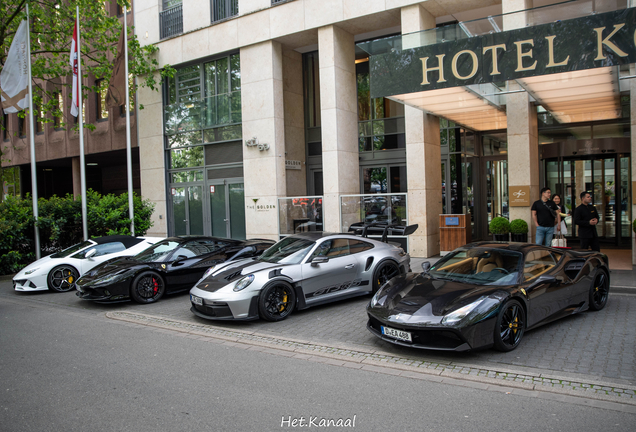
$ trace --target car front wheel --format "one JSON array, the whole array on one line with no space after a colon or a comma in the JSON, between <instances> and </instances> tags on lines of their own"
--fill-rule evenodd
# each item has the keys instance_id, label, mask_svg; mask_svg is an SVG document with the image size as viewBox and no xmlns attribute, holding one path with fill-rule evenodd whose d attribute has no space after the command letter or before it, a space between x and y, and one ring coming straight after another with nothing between
<instances>
[{"instance_id":1,"label":"car front wheel","mask_svg":"<svg viewBox=\"0 0 636 432\"><path fill-rule=\"evenodd\" d=\"M74 267L67 265L60 265L51 270L48 276L47 281L49 290L56 292L68 292L75 288L75 283L78 277L78 272Z\"/></svg>"},{"instance_id":2,"label":"car front wheel","mask_svg":"<svg viewBox=\"0 0 636 432\"><path fill-rule=\"evenodd\" d=\"M500 310L498 315L494 332L494 346L496 350L506 352L515 349L519 344L523 336L525 329L525 312L521 304L516 300L508 300Z\"/></svg>"},{"instance_id":3,"label":"car front wheel","mask_svg":"<svg viewBox=\"0 0 636 432\"><path fill-rule=\"evenodd\" d=\"M156 273L151 271L147 271L139 274L133 281L131 289L131 298L138 303L144 304L156 302L165 294L165 284L162 277Z\"/></svg>"},{"instance_id":4,"label":"car front wheel","mask_svg":"<svg viewBox=\"0 0 636 432\"><path fill-rule=\"evenodd\" d=\"M278 281L264 288L259 298L259 314L264 320L271 321L280 321L288 317L294 311L296 300L296 295L292 286L284 281Z\"/></svg>"}]
</instances>

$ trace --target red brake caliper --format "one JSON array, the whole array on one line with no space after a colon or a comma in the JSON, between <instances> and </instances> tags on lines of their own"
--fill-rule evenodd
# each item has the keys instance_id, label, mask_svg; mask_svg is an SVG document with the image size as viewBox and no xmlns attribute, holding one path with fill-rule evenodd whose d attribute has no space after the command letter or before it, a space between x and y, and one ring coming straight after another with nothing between
<instances>
[{"instance_id":1,"label":"red brake caliper","mask_svg":"<svg viewBox=\"0 0 636 432\"><path fill-rule=\"evenodd\" d=\"M154 288L154 294L157 294L158 290L158 284L156 279L155 278L151 279L153 280Z\"/></svg>"}]
</instances>

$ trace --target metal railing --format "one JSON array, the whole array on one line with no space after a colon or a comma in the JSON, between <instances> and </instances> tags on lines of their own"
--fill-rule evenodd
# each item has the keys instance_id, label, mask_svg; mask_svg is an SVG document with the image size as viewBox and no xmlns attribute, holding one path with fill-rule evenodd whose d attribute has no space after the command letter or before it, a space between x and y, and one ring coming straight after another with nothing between
<instances>
[{"instance_id":1,"label":"metal railing","mask_svg":"<svg viewBox=\"0 0 636 432\"><path fill-rule=\"evenodd\" d=\"M179 34L183 33L183 16L182 5L180 4L160 12L160 38L162 39Z\"/></svg>"}]
</instances>

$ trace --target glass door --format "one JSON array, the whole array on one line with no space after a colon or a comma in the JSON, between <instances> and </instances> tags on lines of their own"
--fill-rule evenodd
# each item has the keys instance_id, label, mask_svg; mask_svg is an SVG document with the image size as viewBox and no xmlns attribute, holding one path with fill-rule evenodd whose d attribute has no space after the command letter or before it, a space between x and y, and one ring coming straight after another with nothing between
<instances>
[{"instance_id":1,"label":"glass door","mask_svg":"<svg viewBox=\"0 0 636 432\"><path fill-rule=\"evenodd\" d=\"M604 157L596 156L588 156L584 158L576 159L545 161L546 185L551 188L553 195L557 193L561 195L565 205L566 221L569 237L577 238L577 227L573 225L572 215L575 209L580 203L580 192L587 191L591 193L600 218L597 230L600 240L606 244L612 244L618 246L629 246L631 242L631 187L630 158L623 155L608 155Z\"/></svg>"},{"instance_id":2,"label":"glass door","mask_svg":"<svg viewBox=\"0 0 636 432\"><path fill-rule=\"evenodd\" d=\"M210 208L210 218L209 216L211 235L213 236L237 239L246 239L245 216L244 186L243 179L225 179L223 180L218 180L209 184Z\"/></svg>"},{"instance_id":3,"label":"glass door","mask_svg":"<svg viewBox=\"0 0 636 432\"><path fill-rule=\"evenodd\" d=\"M172 219L173 223L172 232L176 235L204 235L202 185L193 185L189 186L172 187L171 192L173 215Z\"/></svg>"}]
</instances>

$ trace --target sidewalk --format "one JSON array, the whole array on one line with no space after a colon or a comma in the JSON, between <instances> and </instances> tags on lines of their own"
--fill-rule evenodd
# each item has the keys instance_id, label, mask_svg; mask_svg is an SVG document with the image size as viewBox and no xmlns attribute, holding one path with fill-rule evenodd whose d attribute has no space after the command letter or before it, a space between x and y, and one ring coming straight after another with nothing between
<instances>
[{"instance_id":1,"label":"sidewalk","mask_svg":"<svg viewBox=\"0 0 636 432\"><path fill-rule=\"evenodd\" d=\"M610 269L611 293L633 294L636 295L636 267L632 266L632 270L614 270ZM421 272L422 268L421 266L423 262L430 262L432 265L442 257L438 255L431 258L411 257L411 270L415 272Z\"/></svg>"}]
</instances>

